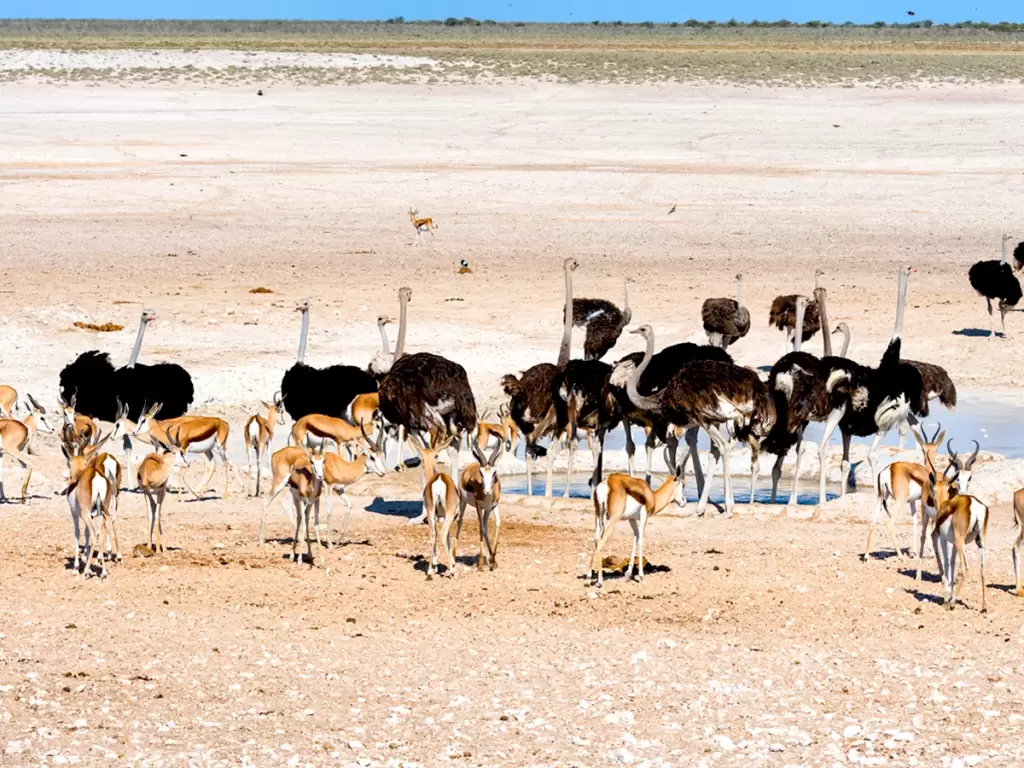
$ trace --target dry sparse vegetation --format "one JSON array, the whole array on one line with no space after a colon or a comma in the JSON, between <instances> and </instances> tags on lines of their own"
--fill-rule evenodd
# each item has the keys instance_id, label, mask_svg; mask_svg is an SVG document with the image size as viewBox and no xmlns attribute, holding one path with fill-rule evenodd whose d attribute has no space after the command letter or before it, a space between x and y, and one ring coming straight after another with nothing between
<instances>
[{"instance_id":1,"label":"dry sparse vegetation","mask_svg":"<svg viewBox=\"0 0 1024 768\"><path fill-rule=\"evenodd\" d=\"M123 330L124 326L123 325L107 322L101 324L97 324L81 321L74 321L73 326L80 329L101 332L115 332Z\"/></svg>"},{"instance_id":2,"label":"dry sparse vegetation","mask_svg":"<svg viewBox=\"0 0 1024 768\"><path fill-rule=\"evenodd\" d=\"M509 79L552 79L563 82L701 82L806 86L916 83L1006 82L1024 80L1024 31L1016 24L933 25L925 21L894 27L835 25L819 22L798 26L785 21L717 24L692 20L675 24L512 24L463 19L409 23L396 19L385 22L228 22L21 20L0 21L0 49L83 51L131 49L273 51L313 53L403 54L427 57L434 63L422 66L393 66L386 63L363 68L328 68L321 66L272 66L259 72L234 66L216 70L199 67L114 69L42 67L0 70L0 80L36 79L66 81L129 80L139 82L187 81L243 84L285 82L322 85L374 82L484 82Z\"/></svg>"},{"instance_id":3,"label":"dry sparse vegetation","mask_svg":"<svg viewBox=\"0 0 1024 768\"><path fill-rule=\"evenodd\" d=\"M274 293L274 290L261 286L250 288L249 293L252 294L270 294Z\"/></svg>"}]
</instances>

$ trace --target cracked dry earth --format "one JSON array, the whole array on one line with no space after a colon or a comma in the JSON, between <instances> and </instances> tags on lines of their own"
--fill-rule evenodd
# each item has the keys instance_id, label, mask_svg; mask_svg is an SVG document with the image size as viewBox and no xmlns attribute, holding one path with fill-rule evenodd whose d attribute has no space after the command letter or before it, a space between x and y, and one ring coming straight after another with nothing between
<instances>
[{"instance_id":1,"label":"cracked dry earth","mask_svg":"<svg viewBox=\"0 0 1024 768\"><path fill-rule=\"evenodd\" d=\"M106 579L75 580L68 569L66 506L61 498L33 499L26 508L6 506L0 516L0 627L0 746L5 766L52 764L217 765L736 765L1014 765L1024 759L1021 602L1011 594L1011 511L994 509L988 565L990 613L980 614L976 554L963 593L965 604L951 613L940 606L932 561L921 584L893 556L859 562L866 528L855 520L801 521L754 512L727 519L656 517L649 527L648 555L655 568L641 585L609 577L600 593L583 581L591 512L586 501L506 500L497 571L475 571L476 526L464 530L456 579L425 577L428 529L405 522L415 508L414 478L391 477L362 489L343 546L319 554L318 568L291 565L288 522L275 511L266 548L255 546L259 501L241 498L167 502L167 555L144 558L130 553L147 535L141 497L124 492L121 542L128 556ZM628 555L629 529L623 525L608 554ZM909 543L909 525L898 532Z\"/></svg>"}]
</instances>

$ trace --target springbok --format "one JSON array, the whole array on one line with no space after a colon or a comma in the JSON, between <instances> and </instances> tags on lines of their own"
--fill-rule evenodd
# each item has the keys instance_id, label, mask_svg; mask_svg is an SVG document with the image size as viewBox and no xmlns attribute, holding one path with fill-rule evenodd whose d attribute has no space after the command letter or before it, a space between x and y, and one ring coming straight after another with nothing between
<instances>
[{"instance_id":1,"label":"springbok","mask_svg":"<svg viewBox=\"0 0 1024 768\"><path fill-rule=\"evenodd\" d=\"M3 483L3 457L10 454L26 471L21 490L21 503L25 503L28 485L33 471L33 464L27 455L30 451L32 438L39 430L50 434L54 431L47 421L45 409L29 394L27 398L30 404L30 413L23 420L11 419L0 419L0 501L7 501Z\"/></svg>"},{"instance_id":2,"label":"springbok","mask_svg":"<svg viewBox=\"0 0 1024 768\"><path fill-rule=\"evenodd\" d=\"M293 467L289 477L289 484L295 507L296 525L292 548L292 560L297 565L301 564L298 554L299 535L304 523L306 532L307 558L312 568L314 564L310 531L310 511L313 506L318 517L320 498L323 486L325 458L322 445L305 454L305 460Z\"/></svg>"},{"instance_id":3,"label":"springbok","mask_svg":"<svg viewBox=\"0 0 1024 768\"><path fill-rule=\"evenodd\" d=\"M433 238L434 234L433 230L437 229L437 226L431 217L419 218L419 213L418 209L409 208L409 214L410 220L416 231L416 244L422 243L422 236L424 232L428 232Z\"/></svg>"},{"instance_id":4,"label":"springbok","mask_svg":"<svg viewBox=\"0 0 1024 768\"><path fill-rule=\"evenodd\" d=\"M109 523L113 534L113 543L112 558L119 562L121 558L118 536L117 517L119 490L121 486L122 472L119 462L110 453L102 453L98 450L112 437L113 433L109 433L93 444L77 437L72 427L65 425L61 439L61 449L68 463L68 485L64 493L69 496L74 492L82 472L89 466L107 482L103 510L105 523ZM78 516L74 516L76 542L79 538ZM106 550L111 551L109 533L106 542ZM87 546L90 529L86 528Z\"/></svg>"},{"instance_id":5,"label":"springbok","mask_svg":"<svg viewBox=\"0 0 1024 768\"><path fill-rule=\"evenodd\" d=\"M376 441L371 442L362 423L360 425L365 440L370 446L369 450L358 442L356 449L358 455L352 461L347 461L335 453L325 454L323 471L324 491L327 497L326 547L330 549L333 491L338 490L347 508L340 538L345 537L352 507L346 492L347 488L365 475L372 473L382 478L386 473L386 467L384 451L385 433L382 422L379 427ZM317 514L315 524L317 544L322 546L320 535L319 517Z\"/></svg>"},{"instance_id":6,"label":"springbok","mask_svg":"<svg viewBox=\"0 0 1024 768\"><path fill-rule=\"evenodd\" d=\"M250 417L246 422L243 435L245 444L248 474L252 475L252 455L255 454L256 462L256 474L255 495L260 497L261 479L261 467L264 456L269 457L269 449L273 440L275 425L285 425L285 414L279 391L271 402L260 401L267 412L266 418L258 413Z\"/></svg>"},{"instance_id":7,"label":"springbok","mask_svg":"<svg viewBox=\"0 0 1024 768\"><path fill-rule=\"evenodd\" d=\"M497 446L489 456L485 456L479 445L479 440L474 438L469 441L475 461L462 470L460 480L461 497L453 557L460 536L466 507L471 504L477 511L480 530L480 536L477 569L482 571L485 558L485 543L487 550L486 558L489 562L489 569L493 571L497 568L496 558L500 528L500 512L501 482L496 466L504 448L504 441L499 441ZM495 526L493 544L489 532L489 521L493 514Z\"/></svg>"},{"instance_id":8,"label":"springbok","mask_svg":"<svg viewBox=\"0 0 1024 768\"><path fill-rule=\"evenodd\" d=\"M163 420L154 419L162 406L158 403L141 416L133 434L157 446L167 443L169 430L175 430L184 453L203 455L206 459L206 471L198 491L188 488L196 498L202 498L215 470L214 456L223 463L225 470L225 483L223 497L227 498L229 494L229 472L235 472L227 454L227 444L230 428L227 422L217 417L185 416ZM184 480L184 468L179 475L178 490L179 494Z\"/></svg>"},{"instance_id":9,"label":"springbok","mask_svg":"<svg viewBox=\"0 0 1024 768\"><path fill-rule=\"evenodd\" d=\"M592 495L595 519L594 545L588 577L593 585L603 587L603 563L601 553L614 531L616 525L622 518L629 522L633 532L633 547L625 575L626 580L632 579L634 562L638 558L638 582L644 582L644 565L643 546L645 529L650 517L661 512L672 502L680 507L685 507L684 485L681 479L682 465L672 464L667 448L665 454L666 464L673 472L655 491L643 480L624 474L612 474L594 488Z\"/></svg>"},{"instance_id":10,"label":"springbok","mask_svg":"<svg viewBox=\"0 0 1024 768\"><path fill-rule=\"evenodd\" d=\"M423 515L430 527L432 541L430 562L427 569L427 579L431 580L437 572L438 550L439 537L447 558L447 576L455 578L455 552L451 535L451 527L457 516L457 509L461 496L458 486L448 473L435 470L437 455L448 448L455 435L451 435L441 438L434 434L429 444L424 441L412 442L414 448L420 456L425 479Z\"/></svg>"},{"instance_id":11,"label":"springbok","mask_svg":"<svg viewBox=\"0 0 1024 768\"><path fill-rule=\"evenodd\" d=\"M186 454L187 450L182 444L181 437L182 427L174 427L171 433L164 439L151 434L152 440L163 449L163 453L150 453L140 462L137 473L138 485L146 498L149 514L150 525L149 544L151 550L155 552L163 552L162 537L162 506L166 495L168 479L174 467L180 467L183 473L189 464ZM156 541L154 546L154 528L156 532Z\"/></svg>"}]
</instances>

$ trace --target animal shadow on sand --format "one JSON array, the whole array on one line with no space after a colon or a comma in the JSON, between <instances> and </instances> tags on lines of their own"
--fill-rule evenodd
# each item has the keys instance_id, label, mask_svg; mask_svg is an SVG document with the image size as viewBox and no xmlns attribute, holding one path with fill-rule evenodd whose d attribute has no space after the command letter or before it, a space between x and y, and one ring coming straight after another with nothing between
<instances>
[{"instance_id":1,"label":"animal shadow on sand","mask_svg":"<svg viewBox=\"0 0 1024 768\"><path fill-rule=\"evenodd\" d=\"M364 507L365 512L366 511L389 516L396 516L411 519L416 517L421 513L423 505L421 501L386 501L381 497L377 496L368 506Z\"/></svg>"},{"instance_id":2,"label":"animal shadow on sand","mask_svg":"<svg viewBox=\"0 0 1024 768\"><path fill-rule=\"evenodd\" d=\"M922 582L938 584L942 582L938 574L923 570L922 569L921 578ZM898 570L899 574L914 580L916 573L916 567L912 567L902 568Z\"/></svg>"},{"instance_id":3,"label":"animal shadow on sand","mask_svg":"<svg viewBox=\"0 0 1024 768\"><path fill-rule=\"evenodd\" d=\"M952 331L953 336L954 335L969 337L987 337L991 335L990 329L972 328L963 328L961 329ZM995 335L1002 337L1001 332L997 331Z\"/></svg>"},{"instance_id":4,"label":"animal shadow on sand","mask_svg":"<svg viewBox=\"0 0 1024 768\"><path fill-rule=\"evenodd\" d=\"M629 559L625 557L621 558L611 555L603 557L602 563L605 580L623 579L628 565ZM644 558L644 573L645 577L651 574L671 572L671 566L651 563ZM581 580L589 581L590 577L587 573L582 573L577 578ZM638 564L634 563L634 579L636 579Z\"/></svg>"}]
</instances>

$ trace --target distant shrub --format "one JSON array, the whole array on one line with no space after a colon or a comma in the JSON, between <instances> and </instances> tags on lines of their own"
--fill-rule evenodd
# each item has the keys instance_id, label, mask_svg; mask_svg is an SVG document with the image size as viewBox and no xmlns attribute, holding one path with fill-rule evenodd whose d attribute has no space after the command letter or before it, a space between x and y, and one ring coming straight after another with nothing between
<instances>
[{"instance_id":1,"label":"distant shrub","mask_svg":"<svg viewBox=\"0 0 1024 768\"><path fill-rule=\"evenodd\" d=\"M818 28L822 26L822 22L818 20L811 20L806 23L806 26L812 28Z\"/></svg>"},{"instance_id":2,"label":"distant shrub","mask_svg":"<svg viewBox=\"0 0 1024 768\"><path fill-rule=\"evenodd\" d=\"M598 20L595 20L590 23L595 26L598 26L602 23Z\"/></svg>"},{"instance_id":3,"label":"distant shrub","mask_svg":"<svg viewBox=\"0 0 1024 768\"><path fill-rule=\"evenodd\" d=\"M786 19L782 19L773 23L773 26L783 28L787 28L792 26L792 22Z\"/></svg>"},{"instance_id":4,"label":"distant shrub","mask_svg":"<svg viewBox=\"0 0 1024 768\"><path fill-rule=\"evenodd\" d=\"M624 26L624 22L620 20L612 21L612 25L615 26L619 27Z\"/></svg>"},{"instance_id":5,"label":"distant shrub","mask_svg":"<svg viewBox=\"0 0 1024 768\"><path fill-rule=\"evenodd\" d=\"M876 28L884 28L887 26L885 21L876 21L872 26Z\"/></svg>"},{"instance_id":6,"label":"distant shrub","mask_svg":"<svg viewBox=\"0 0 1024 768\"><path fill-rule=\"evenodd\" d=\"M690 27L695 27L700 26L700 22L695 19L688 19L684 24L685 26Z\"/></svg>"},{"instance_id":7,"label":"distant shrub","mask_svg":"<svg viewBox=\"0 0 1024 768\"><path fill-rule=\"evenodd\" d=\"M643 28L650 29L654 28L654 23L650 21L645 21L639 24L639 26Z\"/></svg>"},{"instance_id":8,"label":"distant shrub","mask_svg":"<svg viewBox=\"0 0 1024 768\"><path fill-rule=\"evenodd\" d=\"M403 24L405 20L401 15L396 17L390 18L386 20L386 24Z\"/></svg>"},{"instance_id":9,"label":"distant shrub","mask_svg":"<svg viewBox=\"0 0 1024 768\"><path fill-rule=\"evenodd\" d=\"M523 22L515 22L513 26L518 27L525 27L527 23Z\"/></svg>"},{"instance_id":10,"label":"distant shrub","mask_svg":"<svg viewBox=\"0 0 1024 768\"><path fill-rule=\"evenodd\" d=\"M679 22L675 21L671 21L668 26L671 28L676 28L679 26Z\"/></svg>"},{"instance_id":11,"label":"distant shrub","mask_svg":"<svg viewBox=\"0 0 1024 768\"><path fill-rule=\"evenodd\" d=\"M461 23L459 19L453 17L449 17L444 20L444 26L452 27L460 25Z\"/></svg>"},{"instance_id":12,"label":"distant shrub","mask_svg":"<svg viewBox=\"0 0 1024 768\"><path fill-rule=\"evenodd\" d=\"M483 20L483 24L489 26L494 26L498 23L494 20L490 19Z\"/></svg>"},{"instance_id":13,"label":"distant shrub","mask_svg":"<svg viewBox=\"0 0 1024 768\"><path fill-rule=\"evenodd\" d=\"M726 24L726 26L731 27L737 27L739 26L739 22L734 18L730 18Z\"/></svg>"}]
</instances>

